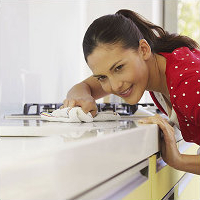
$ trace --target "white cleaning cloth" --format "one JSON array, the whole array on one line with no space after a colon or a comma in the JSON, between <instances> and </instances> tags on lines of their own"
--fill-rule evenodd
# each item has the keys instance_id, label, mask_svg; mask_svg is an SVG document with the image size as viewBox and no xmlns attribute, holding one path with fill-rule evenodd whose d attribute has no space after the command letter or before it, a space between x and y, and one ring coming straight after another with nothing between
<instances>
[{"instance_id":1,"label":"white cleaning cloth","mask_svg":"<svg viewBox=\"0 0 200 200\"><path fill-rule=\"evenodd\" d=\"M39 115L41 115L41 119L49 121L53 121L68 122L84 122L103 121L111 121L118 120L120 119L120 115L114 112L101 112L99 113L93 118L90 112L89 111L86 115L83 111L81 107L76 107L69 109L69 107L65 108L56 110L51 113L43 112Z\"/></svg>"}]
</instances>

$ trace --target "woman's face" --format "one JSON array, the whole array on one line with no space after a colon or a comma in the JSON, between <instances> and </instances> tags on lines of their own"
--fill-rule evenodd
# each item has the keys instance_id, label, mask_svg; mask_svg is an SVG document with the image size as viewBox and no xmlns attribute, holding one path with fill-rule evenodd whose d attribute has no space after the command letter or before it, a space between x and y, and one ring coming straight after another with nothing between
<instances>
[{"instance_id":1,"label":"woman's face","mask_svg":"<svg viewBox=\"0 0 200 200\"><path fill-rule=\"evenodd\" d=\"M148 84L149 71L145 61L143 58L143 53L138 48L138 51L134 51L133 49L124 49L121 45L117 44L113 45L108 45L102 44L95 48L92 54L89 55L87 59L89 66L93 73L93 76L97 78L105 92L114 94L124 99L127 103L132 104L136 104L141 98Z\"/></svg>"}]
</instances>

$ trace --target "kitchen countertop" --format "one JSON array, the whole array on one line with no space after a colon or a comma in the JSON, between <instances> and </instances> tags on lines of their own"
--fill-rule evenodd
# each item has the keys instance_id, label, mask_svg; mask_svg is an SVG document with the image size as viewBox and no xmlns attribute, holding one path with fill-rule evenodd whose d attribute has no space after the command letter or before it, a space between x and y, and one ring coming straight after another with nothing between
<instances>
[{"instance_id":1,"label":"kitchen countertop","mask_svg":"<svg viewBox=\"0 0 200 200\"><path fill-rule=\"evenodd\" d=\"M51 200L70 199L109 179L114 176L132 166L144 160L159 151L159 138L160 136L158 126L154 124L149 125L137 124L137 118L127 118L118 121L108 122L78 123L44 122L38 119L12 120L0 119L0 177L1 181L0 194L0 199L30 200L45 199Z\"/></svg>"}]
</instances>

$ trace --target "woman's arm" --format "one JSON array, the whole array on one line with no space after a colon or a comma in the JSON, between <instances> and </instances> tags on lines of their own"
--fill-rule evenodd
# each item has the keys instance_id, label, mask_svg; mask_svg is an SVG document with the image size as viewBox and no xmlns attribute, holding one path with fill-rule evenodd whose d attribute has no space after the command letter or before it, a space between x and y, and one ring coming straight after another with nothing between
<instances>
[{"instance_id":1,"label":"woman's arm","mask_svg":"<svg viewBox=\"0 0 200 200\"><path fill-rule=\"evenodd\" d=\"M183 171L189 172L191 173L200 175L200 155L191 155L181 154L179 162L176 163L178 164L174 167L177 169Z\"/></svg>"},{"instance_id":2,"label":"woman's arm","mask_svg":"<svg viewBox=\"0 0 200 200\"><path fill-rule=\"evenodd\" d=\"M158 125L161 129L163 131L164 139L162 142L161 147L161 151L163 160L170 166L178 170L179 170L196 174L200 175L200 155L192 155L180 154L177 147L176 142L174 128L168 123L166 119L163 119L160 115L156 115L151 117L150 117L139 120L140 123L154 124L158 124Z\"/></svg>"},{"instance_id":3,"label":"woman's arm","mask_svg":"<svg viewBox=\"0 0 200 200\"><path fill-rule=\"evenodd\" d=\"M86 96L92 96L95 100L100 98L106 96L107 94L102 88L99 82L92 76L90 76L90 77L79 83L75 85L69 90L67 94L67 98L78 98Z\"/></svg>"},{"instance_id":4,"label":"woman's arm","mask_svg":"<svg viewBox=\"0 0 200 200\"><path fill-rule=\"evenodd\" d=\"M91 112L92 115L95 116L97 112L97 108L95 100L105 96L108 95L102 88L99 82L92 76L77 84L72 87L67 94L67 96L65 100L63 102L63 106L60 107L62 108L67 107L71 107L80 106L85 113Z\"/></svg>"},{"instance_id":5,"label":"woman's arm","mask_svg":"<svg viewBox=\"0 0 200 200\"><path fill-rule=\"evenodd\" d=\"M109 94L107 93L103 90L101 85L97 79L98 78L96 78L92 76L88 77L90 78L85 79L82 83L84 84L84 83L90 88L91 96L96 100L105 96Z\"/></svg>"}]
</instances>

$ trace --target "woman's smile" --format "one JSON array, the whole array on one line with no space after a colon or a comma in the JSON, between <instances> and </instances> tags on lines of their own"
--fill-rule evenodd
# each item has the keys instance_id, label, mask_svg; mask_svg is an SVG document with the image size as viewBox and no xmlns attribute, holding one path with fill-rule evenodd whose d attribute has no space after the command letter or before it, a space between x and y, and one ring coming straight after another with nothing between
<instances>
[{"instance_id":1,"label":"woman's smile","mask_svg":"<svg viewBox=\"0 0 200 200\"><path fill-rule=\"evenodd\" d=\"M120 95L122 97L129 97L131 94L133 89L133 85L132 84L129 88L124 91L120 93L117 94Z\"/></svg>"}]
</instances>

